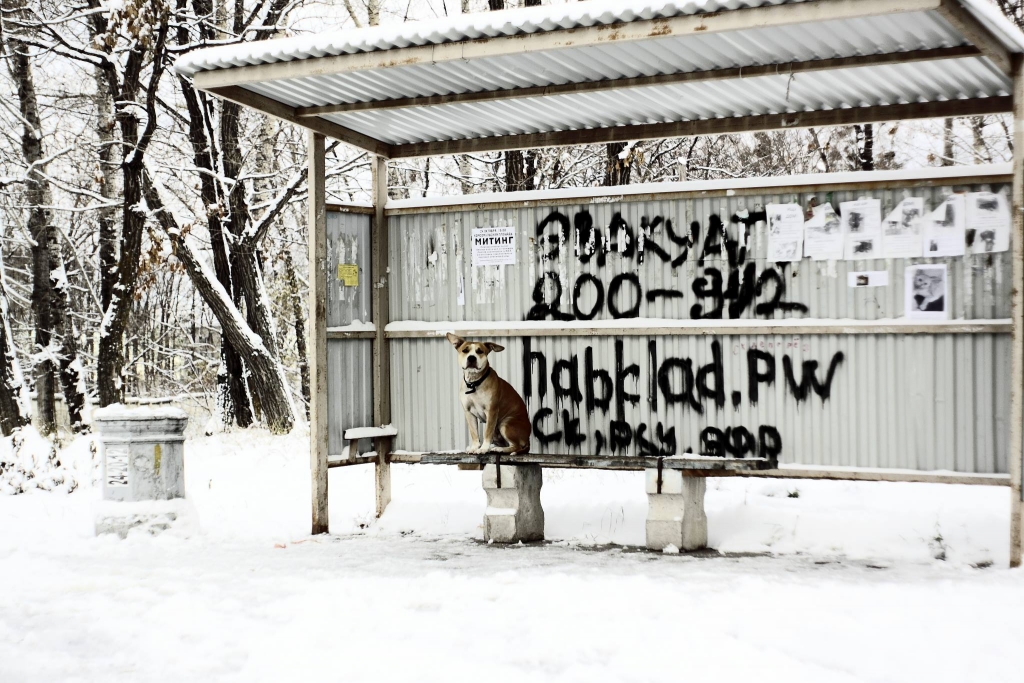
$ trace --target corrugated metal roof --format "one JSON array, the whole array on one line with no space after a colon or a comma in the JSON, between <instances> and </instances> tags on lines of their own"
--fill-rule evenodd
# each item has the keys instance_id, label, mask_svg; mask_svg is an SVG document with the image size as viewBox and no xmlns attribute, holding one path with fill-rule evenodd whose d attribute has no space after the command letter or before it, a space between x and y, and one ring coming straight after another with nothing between
<instances>
[{"instance_id":1,"label":"corrugated metal roof","mask_svg":"<svg viewBox=\"0 0 1024 683\"><path fill-rule=\"evenodd\" d=\"M581 2L460 15L432 20L328 32L313 35L209 48L189 53L176 61L175 68L181 74L190 76L199 71L308 59L326 56L378 51L391 49L533 33L722 11L763 6L800 3L807 0L701 0L652 2L648 0L593 0Z\"/></svg>"},{"instance_id":2,"label":"corrugated metal roof","mask_svg":"<svg viewBox=\"0 0 1024 683\"><path fill-rule=\"evenodd\" d=\"M810 0L702 0L653 2L649 0L592 0L580 2L459 15L432 20L327 32L319 34L201 49L187 54L178 59L175 65L176 72L189 76L201 71L306 59L408 47L414 45L439 44L492 37L517 35L635 21L776 5L802 3ZM1024 51L1024 36L987 0L960 0L962 4L1000 38L1005 46L1016 51Z\"/></svg>"},{"instance_id":3,"label":"corrugated metal roof","mask_svg":"<svg viewBox=\"0 0 1024 683\"><path fill-rule=\"evenodd\" d=\"M297 117L309 116L304 107L331 107L335 111L315 112L323 120L391 146L701 120L1004 97L1010 92L1011 79L988 55L986 49L942 59L910 59L790 73L785 68L817 61L957 49L973 42L949 21L938 1L840 3L829 0L699 0L687 2L596 0L588 2L461 15L450 19L409 23L199 50L180 58L174 68L217 93L207 74L218 71L218 87L233 86L282 104ZM605 37L595 41L576 40L574 30L705 14L721 19L736 11L785 5L869 9L838 15L818 11L793 22L765 23L763 17L779 13L770 7L747 15L750 21L704 32L697 30L633 35L627 40ZM418 98L501 92L681 74L702 75L687 82L663 83L483 101L421 102ZM958 0L993 42L1010 52L1024 52L1024 36L986 0ZM714 71L768 66L780 72L703 78ZM522 42L490 51L479 40L528 35ZM449 46L408 60L406 47ZM474 51L453 54L450 43L464 43ZM560 42L539 43L537 34L554 34ZM253 71L257 64L276 71Z\"/></svg>"}]
</instances>

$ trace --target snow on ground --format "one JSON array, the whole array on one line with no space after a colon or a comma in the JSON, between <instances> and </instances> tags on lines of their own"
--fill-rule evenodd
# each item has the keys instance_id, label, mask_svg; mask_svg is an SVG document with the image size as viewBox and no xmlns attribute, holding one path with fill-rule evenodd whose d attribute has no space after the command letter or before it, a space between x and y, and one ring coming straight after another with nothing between
<instances>
[{"instance_id":1,"label":"snow on ground","mask_svg":"<svg viewBox=\"0 0 1024 683\"><path fill-rule=\"evenodd\" d=\"M543 494L550 544L503 548L480 543L484 499L479 473L434 466L393 466L393 502L382 520L373 520L372 467L366 466L331 471L331 536L309 537L308 441L303 434L275 438L254 431L190 441L185 455L190 512L162 535L91 536L98 495L81 463L75 464L81 486L72 494L36 491L0 498L0 679L6 681L452 681L654 681L679 679L729 681L1019 681L1024 630L1024 572L1007 570L1008 490L987 487L730 479L710 481L707 497L710 543L727 555L668 555L641 551L646 502L640 473L546 471ZM70 449L87 454L82 438Z\"/></svg>"}]
</instances>

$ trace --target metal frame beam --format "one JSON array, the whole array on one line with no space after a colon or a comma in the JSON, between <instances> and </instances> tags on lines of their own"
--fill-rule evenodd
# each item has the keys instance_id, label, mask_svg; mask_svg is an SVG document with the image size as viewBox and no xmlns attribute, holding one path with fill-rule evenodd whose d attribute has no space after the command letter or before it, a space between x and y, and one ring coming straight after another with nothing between
<instances>
[{"instance_id":1,"label":"metal frame beam","mask_svg":"<svg viewBox=\"0 0 1024 683\"><path fill-rule=\"evenodd\" d=\"M793 128L821 127L931 118L942 118L1005 113L1012 110L1012 98L1007 96L976 99L874 106L844 109L648 124L459 140L451 140L391 146L392 158L401 158L488 152L535 148L593 144L677 137L729 134Z\"/></svg>"},{"instance_id":2,"label":"metal frame beam","mask_svg":"<svg viewBox=\"0 0 1024 683\"><path fill-rule=\"evenodd\" d=\"M938 13L977 48L1005 74L1012 75L1013 71L1011 54L988 30L984 28L964 6L956 0L942 0L938 9Z\"/></svg>"},{"instance_id":3,"label":"metal frame beam","mask_svg":"<svg viewBox=\"0 0 1024 683\"><path fill-rule=\"evenodd\" d=\"M759 7L561 30L525 35L506 36L279 62L197 72L193 77L196 86L204 90L251 83L434 63L468 60L514 54L661 38L766 28L812 22L857 19L904 13L938 10L943 0L818 0L814 2Z\"/></svg>"},{"instance_id":4,"label":"metal frame beam","mask_svg":"<svg viewBox=\"0 0 1024 683\"><path fill-rule=\"evenodd\" d=\"M329 533L328 489L328 433L326 300L327 296L327 252L325 186L325 136L312 130L308 135L308 176L309 304L308 356L310 383L310 460L312 491L312 534Z\"/></svg>"},{"instance_id":5,"label":"metal frame beam","mask_svg":"<svg viewBox=\"0 0 1024 683\"><path fill-rule=\"evenodd\" d=\"M1014 81L1013 134L1014 152L1013 156L1012 237L1012 277L1011 318L1012 322L1009 462L1011 493L1010 566L1015 567L1021 566L1024 529L1024 440L1024 343L1024 58L1017 54L1013 61Z\"/></svg>"},{"instance_id":6,"label":"metal frame beam","mask_svg":"<svg viewBox=\"0 0 1024 683\"><path fill-rule=\"evenodd\" d=\"M384 142L329 121L319 118L300 118L295 108L276 100L264 96L241 87L230 86L209 89L210 92L220 97L260 111L274 117L297 125L320 134L385 157L390 157L391 146Z\"/></svg>"},{"instance_id":7,"label":"metal frame beam","mask_svg":"<svg viewBox=\"0 0 1024 683\"><path fill-rule=\"evenodd\" d=\"M1012 325L1005 320L985 320L932 323L894 322L890 324L880 324L876 321L827 321L810 319L797 324L778 324L770 320L737 321L736 325L718 324L714 321L694 320L681 320L678 324L630 325L628 320L622 320L623 325L616 327L568 323L558 328L541 326L503 327L501 323L470 329L461 327L455 331L461 336L470 337L487 336L509 338L554 336L563 337L681 336L812 335L896 335L1007 334L1012 333ZM451 322L447 322L416 329L385 330L387 339L437 339L452 328Z\"/></svg>"},{"instance_id":8,"label":"metal frame beam","mask_svg":"<svg viewBox=\"0 0 1024 683\"><path fill-rule=\"evenodd\" d=\"M780 63L703 71L680 72L650 76L579 82L542 86L360 102L296 108L294 113L302 119L340 113L415 108L586 93L604 91L781 75L789 75L842 69L981 57L984 53L973 45L955 47L816 60L801 62Z\"/></svg>"},{"instance_id":9,"label":"metal frame beam","mask_svg":"<svg viewBox=\"0 0 1024 683\"><path fill-rule=\"evenodd\" d=\"M386 158L378 156L372 160L374 208L371 242L371 257L372 317L375 328L373 343L373 406L374 424L378 426L389 424L391 420L391 398L389 345L385 333L385 328L390 319L388 275L389 265L389 238L385 207L388 196L388 171ZM380 518L391 499L391 483L389 454L392 438L385 437L374 439L377 458L375 466L376 516Z\"/></svg>"}]
</instances>

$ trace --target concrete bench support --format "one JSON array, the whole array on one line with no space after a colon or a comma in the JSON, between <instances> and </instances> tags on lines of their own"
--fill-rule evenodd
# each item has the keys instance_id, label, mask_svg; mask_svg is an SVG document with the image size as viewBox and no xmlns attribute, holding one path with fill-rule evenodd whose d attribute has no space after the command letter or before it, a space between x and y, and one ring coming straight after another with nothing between
<instances>
[{"instance_id":1,"label":"concrete bench support","mask_svg":"<svg viewBox=\"0 0 1024 683\"><path fill-rule=\"evenodd\" d=\"M540 492L542 485L542 468L538 465L488 465L483 468L482 481L487 498L487 507L484 518L484 540L489 542L508 543L539 541L544 539L544 514L540 499Z\"/></svg>"},{"instance_id":2,"label":"concrete bench support","mask_svg":"<svg viewBox=\"0 0 1024 683\"><path fill-rule=\"evenodd\" d=\"M707 519L704 508L706 477L684 477L682 471L665 469L660 470L653 468L646 470L646 489L648 496L649 507L646 525L646 544L650 550L662 550L671 545L680 550L695 550L707 547Z\"/></svg>"}]
</instances>

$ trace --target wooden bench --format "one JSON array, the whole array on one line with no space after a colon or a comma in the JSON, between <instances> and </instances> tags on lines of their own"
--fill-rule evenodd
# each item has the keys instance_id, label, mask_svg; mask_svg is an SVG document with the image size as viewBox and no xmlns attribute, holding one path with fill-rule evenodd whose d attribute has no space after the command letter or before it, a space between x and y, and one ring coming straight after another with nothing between
<instances>
[{"instance_id":1,"label":"wooden bench","mask_svg":"<svg viewBox=\"0 0 1024 683\"><path fill-rule=\"evenodd\" d=\"M629 471L646 471L645 484L649 505L646 526L646 544L650 549L661 550L672 547L681 550L695 550L707 546L707 520L704 507L707 477L731 475L750 471L775 469L778 462L764 458L735 459L688 454L668 456L599 456L534 454L470 453L459 451L440 451L426 452L397 450L389 453L389 463L450 465L483 470L482 481L487 498L484 520L484 539L489 542L509 543L537 541L544 539L544 514L540 499L543 467ZM371 438L392 438L398 434L394 428L346 430L346 439ZM377 456L367 456L359 460L375 462ZM340 464L355 464L349 460Z\"/></svg>"},{"instance_id":2,"label":"wooden bench","mask_svg":"<svg viewBox=\"0 0 1024 683\"><path fill-rule=\"evenodd\" d=\"M379 427L361 427L345 429L344 438L349 442L342 454L338 457L328 458L328 468L352 465L373 463L377 462L378 458L375 452L362 456L358 455L359 442L364 439L371 439L375 441L382 439L392 440L399 433L393 425L386 425Z\"/></svg>"}]
</instances>

